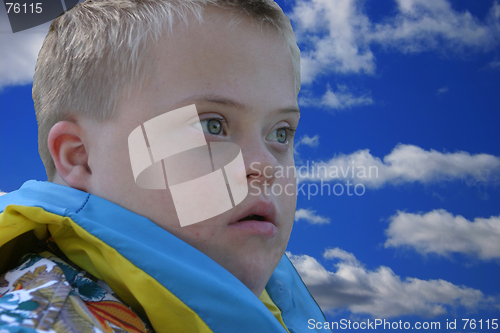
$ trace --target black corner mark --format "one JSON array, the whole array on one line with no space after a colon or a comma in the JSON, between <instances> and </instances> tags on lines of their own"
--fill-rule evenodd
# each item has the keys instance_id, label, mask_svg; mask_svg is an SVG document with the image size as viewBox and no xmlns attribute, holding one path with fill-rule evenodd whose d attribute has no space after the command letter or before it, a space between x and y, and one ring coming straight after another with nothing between
<instances>
[{"instance_id":1,"label":"black corner mark","mask_svg":"<svg viewBox=\"0 0 500 333\"><path fill-rule=\"evenodd\" d=\"M72 8L81 1L77 0L64 0L67 10L71 9Z\"/></svg>"},{"instance_id":2,"label":"black corner mark","mask_svg":"<svg viewBox=\"0 0 500 333\"><path fill-rule=\"evenodd\" d=\"M28 29L50 21L51 21L64 12L64 9L61 0L3 0L5 6L12 31L14 33ZM80 0L65 0L66 10L68 10L75 6Z\"/></svg>"}]
</instances>

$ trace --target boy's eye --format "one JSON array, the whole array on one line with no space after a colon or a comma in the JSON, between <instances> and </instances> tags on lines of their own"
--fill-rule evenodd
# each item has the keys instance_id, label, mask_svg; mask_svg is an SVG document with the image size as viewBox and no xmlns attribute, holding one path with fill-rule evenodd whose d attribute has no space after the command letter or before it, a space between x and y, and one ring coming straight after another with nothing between
<instances>
[{"instance_id":1,"label":"boy's eye","mask_svg":"<svg viewBox=\"0 0 500 333\"><path fill-rule=\"evenodd\" d=\"M279 128L270 133L267 138L269 140L276 141L280 143L284 144L288 142L289 135L289 131L292 131L292 129L288 128Z\"/></svg>"},{"instance_id":2,"label":"boy's eye","mask_svg":"<svg viewBox=\"0 0 500 333\"><path fill-rule=\"evenodd\" d=\"M287 133L285 129L283 128L281 129L279 129L276 131L277 141L281 143L285 143L287 140Z\"/></svg>"},{"instance_id":3,"label":"boy's eye","mask_svg":"<svg viewBox=\"0 0 500 333\"><path fill-rule=\"evenodd\" d=\"M208 119L200 120L200 122L195 123L193 126L199 129L204 131L206 133L214 135L219 135L223 133L223 128L222 119L215 118L212 118Z\"/></svg>"},{"instance_id":4,"label":"boy's eye","mask_svg":"<svg viewBox=\"0 0 500 333\"><path fill-rule=\"evenodd\" d=\"M218 135L219 134L222 132L222 125L220 121L216 119L209 119L206 126L208 130L209 133L212 134Z\"/></svg>"}]
</instances>

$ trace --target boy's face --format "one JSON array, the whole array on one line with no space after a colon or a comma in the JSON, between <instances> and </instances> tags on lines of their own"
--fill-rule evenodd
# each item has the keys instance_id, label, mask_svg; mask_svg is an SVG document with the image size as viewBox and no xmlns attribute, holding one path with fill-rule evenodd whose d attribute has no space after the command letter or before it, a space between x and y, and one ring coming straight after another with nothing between
<instances>
[{"instance_id":1,"label":"boy's face","mask_svg":"<svg viewBox=\"0 0 500 333\"><path fill-rule=\"evenodd\" d=\"M299 118L295 92L291 55L283 39L277 32L260 29L246 17L237 25L228 28L228 21L236 15L219 9L206 8L203 25L191 18L189 27L175 26L173 35L162 37L150 60L150 71L142 88L121 100L117 109L117 117L102 124L85 120L80 123L87 133L89 165L92 172L87 191L116 203L149 219L206 254L238 278L256 294L260 294L285 250L293 224L296 201L296 180L290 167L294 165L293 152L293 129L297 127ZM248 183L252 182L248 195L239 205L224 213L199 223L184 227L180 226L169 190L147 190L135 185L128 150L128 137L132 130L146 121L163 113L195 103L208 141L225 141L237 144L243 153ZM267 222L260 221L238 222L244 212L262 215Z\"/></svg>"}]
</instances>

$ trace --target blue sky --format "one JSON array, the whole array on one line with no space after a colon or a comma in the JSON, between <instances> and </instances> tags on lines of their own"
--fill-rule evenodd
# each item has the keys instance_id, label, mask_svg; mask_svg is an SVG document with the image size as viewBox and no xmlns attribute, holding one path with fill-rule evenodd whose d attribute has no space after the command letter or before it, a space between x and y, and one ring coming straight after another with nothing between
<instances>
[{"instance_id":1,"label":"blue sky","mask_svg":"<svg viewBox=\"0 0 500 333\"><path fill-rule=\"evenodd\" d=\"M443 332L447 321L457 320L457 332L486 332L486 320L500 319L500 93L500 5L496 1L447 0L279 0L280 4L291 18L302 53L302 88L299 98L302 114L296 142L296 164L310 173L301 175L295 227L288 248L290 257L330 321L380 319L408 322L440 322ZM0 157L0 190L7 192L17 189L26 179L45 180L45 173L37 152L36 125L31 97L31 78L37 53L47 29L46 25L13 35L9 30L4 12L0 12ZM483 320L483 329L463 326L466 319ZM330 172L337 170L337 174L313 174L312 165L322 166ZM346 182L357 184L358 194L348 195ZM370 178L356 172L370 169L379 171ZM336 185L336 194L327 195L326 189ZM323 185L324 193L313 195Z\"/></svg>"}]
</instances>

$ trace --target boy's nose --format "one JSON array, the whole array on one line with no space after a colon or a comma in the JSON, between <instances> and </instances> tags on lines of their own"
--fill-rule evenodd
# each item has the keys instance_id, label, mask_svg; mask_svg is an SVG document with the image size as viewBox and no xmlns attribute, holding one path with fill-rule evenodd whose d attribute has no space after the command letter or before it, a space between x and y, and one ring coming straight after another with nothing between
<instances>
[{"instance_id":1,"label":"boy's nose","mask_svg":"<svg viewBox=\"0 0 500 333\"><path fill-rule=\"evenodd\" d=\"M265 143L255 143L241 147L242 149L243 157L245 164L247 179L248 183L257 184L260 186L271 186L274 182L276 178L277 166L277 162L275 158L268 149Z\"/></svg>"}]
</instances>

